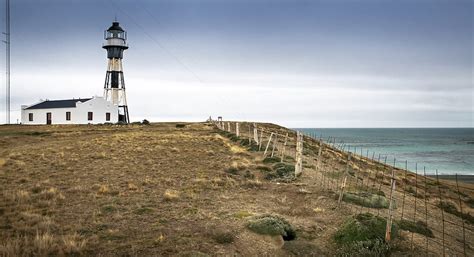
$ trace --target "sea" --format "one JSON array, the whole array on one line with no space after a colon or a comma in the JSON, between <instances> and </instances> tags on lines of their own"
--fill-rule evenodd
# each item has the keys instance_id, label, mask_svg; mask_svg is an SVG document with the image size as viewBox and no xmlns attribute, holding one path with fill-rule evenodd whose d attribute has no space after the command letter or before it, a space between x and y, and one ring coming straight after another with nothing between
<instances>
[{"instance_id":1,"label":"sea","mask_svg":"<svg viewBox=\"0 0 474 257\"><path fill-rule=\"evenodd\" d=\"M334 146L344 147L344 150L388 163L404 169L405 167L409 170L421 174L433 175L437 172L441 175L474 175L474 128L297 128L297 130L314 137L321 138L325 141L336 142Z\"/></svg>"}]
</instances>

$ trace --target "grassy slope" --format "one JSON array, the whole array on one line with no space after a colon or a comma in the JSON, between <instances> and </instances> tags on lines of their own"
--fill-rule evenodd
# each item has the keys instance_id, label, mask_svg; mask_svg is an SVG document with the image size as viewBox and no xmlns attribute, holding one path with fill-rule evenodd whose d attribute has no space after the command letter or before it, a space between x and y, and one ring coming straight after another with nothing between
<instances>
[{"instance_id":1,"label":"grassy slope","mask_svg":"<svg viewBox=\"0 0 474 257\"><path fill-rule=\"evenodd\" d=\"M284 246L281 237L262 236L251 232L245 227L251 215L272 213L283 217L295 227L299 242L316 247L315 252L331 255L335 249L332 236L351 212L346 206L338 208L332 194L321 189L310 171L293 184L278 183L266 181L258 168L263 165L260 153L249 152L217 133L212 127L200 123L189 124L184 128L177 128L172 122L147 126L112 127L108 126L52 126L26 127L14 126L0 127L0 184L2 188L0 202L0 251L25 254L36 253L103 255L183 255L200 252L210 255L267 255L286 256L299 251ZM328 158L324 165L342 169L344 165ZM231 166L238 172L227 172Z\"/></svg>"},{"instance_id":2,"label":"grassy slope","mask_svg":"<svg viewBox=\"0 0 474 257\"><path fill-rule=\"evenodd\" d=\"M316 199L323 193L311 188L306 188L314 194L298 193L301 187L291 184L278 184L265 181L256 168L258 155L248 152L219 135L210 127L203 124L191 124L182 129L177 129L174 124L160 124L151 126L119 127L97 126L0 127L0 181L2 188L0 202L0 227L1 247L5 252L36 253L80 253L91 255L102 253L108 255L124 254L139 255L163 254L172 255L189 251L197 251L211 255L232 254L254 255L265 253L273 255L287 255L279 239L256 235L246 229L247 214L275 213L287 218L300 232L301 237L318 238L321 248L331 250L328 239L343 219L343 212L332 210L334 202L328 199ZM233 165L255 174L256 178L248 179L243 176L229 174L224 171ZM222 243L219 239L228 232L233 235L232 243ZM45 133L31 134L31 130Z\"/></svg>"}]
</instances>

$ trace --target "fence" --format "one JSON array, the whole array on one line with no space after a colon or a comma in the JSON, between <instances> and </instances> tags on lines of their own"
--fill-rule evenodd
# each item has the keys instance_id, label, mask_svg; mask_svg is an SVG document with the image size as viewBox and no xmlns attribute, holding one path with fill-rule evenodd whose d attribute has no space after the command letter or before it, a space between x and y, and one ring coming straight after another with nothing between
<instances>
[{"instance_id":1,"label":"fence","mask_svg":"<svg viewBox=\"0 0 474 257\"><path fill-rule=\"evenodd\" d=\"M326 141L314 134L307 134L268 124L264 125L246 122L227 122L217 121L216 126L220 129L234 134L242 139L248 139L248 143L263 152L263 156L280 157L281 162L288 160L295 162L295 175L311 174L303 178L314 179L315 183L319 183L320 187L335 194L339 203L348 207L352 213L367 212L387 218L386 241L391 240L391 224L396 223L408 231L411 248L423 249L426 255L461 256L474 256L473 246L474 238L474 218L469 212L473 207L473 187L465 186L458 182L457 174L455 182L446 181L440 182L437 169L434 178L426 176L426 169L419 170L415 164L415 172L408 171L408 162L404 161L405 169L398 168L396 158L389 164L387 158L380 155L376 156L375 152L351 150L345 143L329 137Z\"/></svg>"}]
</instances>

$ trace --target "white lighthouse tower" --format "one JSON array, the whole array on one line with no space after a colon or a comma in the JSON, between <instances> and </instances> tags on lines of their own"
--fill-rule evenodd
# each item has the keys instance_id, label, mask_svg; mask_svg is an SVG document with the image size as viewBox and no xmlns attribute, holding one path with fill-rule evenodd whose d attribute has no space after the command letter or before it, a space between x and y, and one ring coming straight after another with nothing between
<instances>
[{"instance_id":1,"label":"white lighthouse tower","mask_svg":"<svg viewBox=\"0 0 474 257\"><path fill-rule=\"evenodd\" d=\"M108 65L104 88L104 98L109 101L118 106L119 114L118 112L119 122L128 123L130 122L125 89L125 84L122 63L124 49L125 50L129 48L126 42L127 38L126 32L119 26L119 22L113 22L111 27L104 32L104 37L106 41L102 47L107 50Z\"/></svg>"}]
</instances>

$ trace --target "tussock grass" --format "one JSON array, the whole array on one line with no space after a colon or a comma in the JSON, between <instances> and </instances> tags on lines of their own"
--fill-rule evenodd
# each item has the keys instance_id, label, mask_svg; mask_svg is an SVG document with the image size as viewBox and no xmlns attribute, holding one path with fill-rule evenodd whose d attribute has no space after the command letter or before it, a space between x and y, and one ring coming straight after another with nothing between
<instances>
[{"instance_id":1,"label":"tussock grass","mask_svg":"<svg viewBox=\"0 0 474 257\"><path fill-rule=\"evenodd\" d=\"M163 195L164 200L167 201L174 201L179 199L180 198L180 194L177 190L167 189L166 189Z\"/></svg>"},{"instance_id":2,"label":"tussock grass","mask_svg":"<svg viewBox=\"0 0 474 257\"><path fill-rule=\"evenodd\" d=\"M290 253L294 256L324 256L323 252L315 245L309 242L300 240L293 240L291 241L286 241L283 246L283 249Z\"/></svg>"},{"instance_id":3,"label":"tussock grass","mask_svg":"<svg viewBox=\"0 0 474 257\"><path fill-rule=\"evenodd\" d=\"M86 246L87 242L87 239L83 239L79 234L75 233L73 233L75 234L62 236L62 245L63 243L62 252L63 252L68 255L79 254L81 253Z\"/></svg>"},{"instance_id":4,"label":"tussock grass","mask_svg":"<svg viewBox=\"0 0 474 257\"><path fill-rule=\"evenodd\" d=\"M235 213L234 212L234 217L238 219L242 219L253 216L254 215L250 212L245 210L241 210L239 211Z\"/></svg>"}]
</instances>

